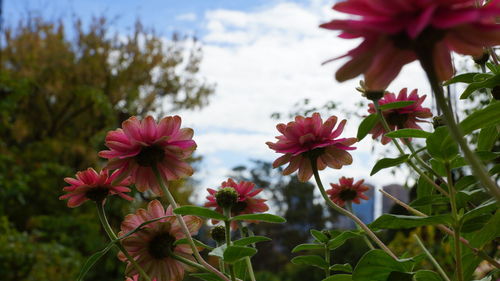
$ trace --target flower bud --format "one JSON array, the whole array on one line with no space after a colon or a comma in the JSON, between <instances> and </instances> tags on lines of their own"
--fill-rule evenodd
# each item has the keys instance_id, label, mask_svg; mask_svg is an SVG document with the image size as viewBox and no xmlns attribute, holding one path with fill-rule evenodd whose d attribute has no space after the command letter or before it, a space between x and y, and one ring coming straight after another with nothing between
<instances>
[{"instance_id":1,"label":"flower bud","mask_svg":"<svg viewBox=\"0 0 500 281\"><path fill-rule=\"evenodd\" d=\"M230 187L225 187L221 189L215 194L216 202L220 207L225 208L230 208L234 206L238 201L238 194L236 190L234 188Z\"/></svg>"},{"instance_id":2,"label":"flower bud","mask_svg":"<svg viewBox=\"0 0 500 281\"><path fill-rule=\"evenodd\" d=\"M490 56L488 52L486 50L481 56L477 57L473 57L474 62L479 65L483 65L482 66L486 64L486 62L488 62Z\"/></svg>"},{"instance_id":3,"label":"flower bud","mask_svg":"<svg viewBox=\"0 0 500 281\"><path fill-rule=\"evenodd\" d=\"M225 240L225 227L221 225L211 228L210 235L213 240L219 243L223 243Z\"/></svg>"},{"instance_id":4,"label":"flower bud","mask_svg":"<svg viewBox=\"0 0 500 281\"><path fill-rule=\"evenodd\" d=\"M371 90L366 90L365 93L366 98L373 101L377 101L381 99L384 96L385 92L384 90L379 90L375 91Z\"/></svg>"},{"instance_id":5,"label":"flower bud","mask_svg":"<svg viewBox=\"0 0 500 281\"><path fill-rule=\"evenodd\" d=\"M435 129L439 127L447 125L446 124L446 123L443 116L436 116L434 117L433 118L433 122L432 120L433 128Z\"/></svg>"}]
</instances>

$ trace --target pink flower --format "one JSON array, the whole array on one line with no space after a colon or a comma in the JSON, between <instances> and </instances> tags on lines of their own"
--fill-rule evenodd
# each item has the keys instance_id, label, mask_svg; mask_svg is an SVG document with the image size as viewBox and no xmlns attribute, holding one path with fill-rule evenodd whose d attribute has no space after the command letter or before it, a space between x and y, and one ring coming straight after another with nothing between
<instances>
[{"instance_id":1,"label":"pink flower","mask_svg":"<svg viewBox=\"0 0 500 281\"><path fill-rule=\"evenodd\" d=\"M182 119L178 116L163 117L157 125L153 117L148 116L140 122L136 117L132 117L122 123L123 129L118 129L107 134L105 144L110 150L100 151L98 155L109 160L107 167L109 169L117 169L120 178L125 177L130 175L138 190L143 192L150 188L158 195L162 193L152 168L156 166L165 181L176 180L193 174L193 168L185 161L192 153L196 147L196 143L192 140L193 134L193 130L189 128L180 128Z\"/></svg>"},{"instance_id":2,"label":"pink flower","mask_svg":"<svg viewBox=\"0 0 500 281\"><path fill-rule=\"evenodd\" d=\"M247 181L243 181L236 183L233 179L229 178L227 181L223 182L219 188L219 190L226 187L232 187L238 194L238 201L234 207L233 205L231 212L233 217L234 216L245 214L251 214L265 212L270 209L266 203L267 199L254 198L264 189L260 188L254 188L255 184ZM218 190L208 188L209 195L205 198L209 201L205 203L205 207L215 207L216 212L223 213L223 209L217 204L215 196ZM237 229L237 223L233 221L231 225L232 229ZM216 219L211 221L215 224L217 223ZM254 222L253 220L248 222Z\"/></svg>"},{"instance_id":3,"label":"pink flower","mask_svg":"<svg viewBox=\"0 0 500 281\"><path fill-rule=\"evenodd\" d=\"M167 217L144 226L143 229L122 240L123 246L152 279L158 281L179 281L183 279L185 270L189 268L184 264L172 258L172 254L183 257L187 259L194 260L190 246L186 244L181 244L174 246L175 241L186 237L179 224L170 206L166 211L158 200L153 200L148 205L147 210L143 209L138 209L135 214L130 214L126 216L124 221L122 222L120 236L124 235L138 227L140 224L153 219L167 216ZM183 218L187 225L192 235L197 233L202 224L202 220L194 216L184 216ZM139 273L132 264L127 262L126 275L132 278ZM126 261L125 256L120 252L118 256L122 261Z\"/></svg>"},{"instance_id":4,"label":"pink flower","mask_svg":"<svg viewBox=\"0 0 500 281\"><path fill-rule=\"evenodd\" d=\"M71 185L62 189L68 193L59 197L60 200L68 199L67 206L72 208L80 206L83 203L88 200L99 202L103 202L108 195L117 195L127 200L131 200L133 198L123 193L132 191L127 186L130 184L128 179L124 179L114 183L111 182L116 181L117 176L116 172L109 176L109 170L104 169L98 173L91 167L84 171L77 172L76 178L72 178L68 177L63 180Z\"/></svg>"},{"instance_id":5,"label":"pink flower","mask_svg":"<svg viewBox=\"0 0 500 281\"><path fill-rule=\"evenodd\" d=\"M330 184L332 188L326 191L330 198L333 202L343 208L346 202L353 202L360 205L360 199L368 200L369 198L362 193L369 190L369 186L363 185L364 180L360 180L353 184L354 180L351 178L341 177L338 184Z\"/></svg>"},{"instance_id":6,"label":"pink flower","mask_svg":"<svg viewBox=\"0 0 500 281\"><path fill-rule=\"evenodd\" d=\"M379 100L379 104L382 105L390 103L405 101L414 101L414 103L405 107L385 110L382 113L392 131L404 128L422 129L416 122L429 122L421 119L424 118L429 118L433 116L429 108L422 107L422 104L426 97L426 94L420 97L417 93L417 89L414 89L407 97L407 88L405 88L400 91L397 98L394 93L386 92L383 98ZM390 142L390 138L384 136L386 132L381 122L378 122L369 133L373 134L373 139L375 139L382 135L382 144L386 144ZM373 115L376 111L373 104L369 104L368 112Z\"/></svg>"},{"instance_id":7,"label":"pink flower","mask_svg":"<svg viewBox=\"0 0 500 281\"><path fill-rule=\"evenodd\" d=\"M336 72L337 81L346 81L364 73L366 85L370 90L384 90L399 73L402 67L406 64L422 57L422 52L427 56L432 55L434 62L436 75L440 81L447 80L454 74L450 52L454 51L461 54L476 56L481 56L483 52L483 47L493 46L500 43L500 25L496 24L495 17L500 16L499 0L493 0L481 8L475 8L476 0L348 0L334 4L333 9L342 12L354 15L356 19L346 20L335 20L321 25L323 28L342 31L339 37L347 39L362 38L364 42L344 55L352 58Z\"/></svg>"},{"instance_id":8,"label":"pink flower","mask_svg":"<svg viewBox=\"0 0 500 281\"><path fill-rule=\"evenodd\" d=\"M279 140L275 143L269 142L265 143L278 153L285 154L273 162L273 166L276 167L289 163L289 165L284 169L283 174L288 175L298 170L298 179L304 182L310 179L313 173L310 161L310 156L317 157L317 166L320 171L328 167L339 169L344 165L348 165L352 163L352 156L346 151L357 149L351 146L358 140L355 138L338 138L343 131L346 120L342 120L338 125L337 129L333 130L337 122L337 116L332 116L323 123L319 113L315 113L310 117L297 116L294 121L287 124L278 124L277 129L282 135L275 137Z\"/></svg>"}]
</instances>

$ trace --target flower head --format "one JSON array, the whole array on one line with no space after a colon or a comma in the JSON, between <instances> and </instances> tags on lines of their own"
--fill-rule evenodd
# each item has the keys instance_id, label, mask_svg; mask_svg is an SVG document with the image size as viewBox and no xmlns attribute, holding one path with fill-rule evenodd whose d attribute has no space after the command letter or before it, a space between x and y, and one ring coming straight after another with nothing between
<instances>
[{"instance_id":1,"label":"flower head","mask_svg":"<svg viewBox=\"0 0 500 281\"><path fill-rule=\"evenodd\" d=\"M110 160L107 165L107 169L117 169L120 177L125 177L129 175L139 191L145 191L150 188L157 194L162 194L154 173L154 167L157 168L162 178L167 181L175 180L192 175L193 171L192 167L185 161L192 153L196 147L196 143L192 140L193 134L193 130L189 128L180 128L182 119L178 116L163 117L157 124L152 116L147 116L144 120L140 121L134 116L123 122L122 128L112 131L107 134L105 143L109 150L99 152L99 156Z\"/></svg>"},{"instance_id":2,"label":"flower head","mask_svg":"<svg viewBox=\"0 0 500 281\"><path fill-rule=\"evenodd\" d=\"M268 206L265 202L268 200L259 198L254 198L264 189L260 188L255 188L254 190L255 184L247 181L242 181L237 183L231 178L226 181L222 183L218 190L216 190L209 188L207 190L210 194L205 198L209 201L205 203L205 207L215 207L215 210L220 213L223 213L223 207L217 203L216 195L219 191L229 187L234 189L238 195L238 199L236 203L232 206L231 211L231 215L234 216L245 214L249 214L265 212L270 208ZM231 226L234 229L238 228L236 222L232 222ZM213 220L213 223L217 223L217 221Z\"/></svg>"},{"instance_id":3,"label":"flower head","mask_svg":"<svg viewBox=\"0 0 500 281\"><path fill-rule=\"evenodd\" d=\"M439 80L447 80L454 74L450 52L454 51L458 53L478 57L482 55L484 47L493 46L500 43L500 25L496 24L495 17L500 16L500 0L493 0L481 7L475 7L477 1L471 0L349 0L334 4L333 9L345 13L355 15L356 19L344 20L335 20L321 25L323 28L342 31L339 37L347 39L362 38L362 43L342 57L349 56L350 60L336 72L336 79L343 82L364 73L367 87L372 90L384 90L399 73L402 67L406 64L424 56L432 57L434 61L434 70Z\"/></svg>"},{"instance_id":4,"label":"flower head","mask_svg":"<svg viewBox=\"0 0 500 281\"><path fill-rule=\"evenodd\" d=\"M111 183L118 177L116 172L110 175L108 170L104 169L98 173L93 168L88 168L87 170L78 172L77 173L75 178L66 177L64 181L71 185L63 188L67 193L59 197L60 200L68 199L67 206L72 208L79 206L87 200L91 200L100 203L104 201L108 195L117 195L127 200L132 200L132 198L124 193L132 191L126 186L130 184L128 179L124 179L115 183Z\"/></svg>"},{"instance_id":5,"label":"flower head","mask_svg":"<svg viewBox=\"0 0 500 281\"><path fill-rule=\"evenodd\" d=\"M363 193L369 190L369 186L363 185L364 180L359 180L355 184L353 178L340 177L339 184L330 184L332 188L326 191L332 201L336 204L343 208L346 202L353 202L360 205L360 199L368 200L369 198L365 195Z\"/></svg>"},{"instance_id":6,"label":"flower head","mask_svg":"<svg viewBox=\"0 0 500 281\"><path fill-rule=\"evenodd\" d=\"M334 131L337 120L337 116L332 116L323 123L319 113L315 113L310 117L297 116L294 121L284 124L278 124L277 129L282 135L275 137L279 140L275 143L269 142L265 143L272 149L279 153L285 154L273 162L274 168L290 163L283 171L284 176L290 174L297 170L299 180L304 182L310 179L313 173L310 157L316 157L318 170L322 170L328 167L339 169L344 165L348 165L352 163L352 156L346 151L357 149L352 146L357 140L356 138L338 138L343 130L347 120L342 120Z\"/></svg>"},{"instance_id":7,"label":"flower head","mask_svg":"<svg viewBox=\"0 0 500 281\"><path fill-rule=\"evenodd\" d=\"M422 119L427 118L431 118L432 114L429 108L422 107L422 104L426 97L426 95L420 96L417 93L417 89L414 89L408 97L407 93L407 89L403 88L399 93L397 97L394 93L387 92L382 99L379 100L379 104L382 105L390 103L406 101L414 101L414 103L405 107L385 110L382 111L382 113L392 131L404 128L422 129L416 122L429 122ZM390 142L390 138L384 136L386 132L381 122L377 122L370 132L373 136L373 140L382 135L382 144L386 144ZM377 113L373 104L369 104L368 112L372 114Z\"/></svg>"},{"instance_id":8,"label":"flower head","mask_svg":"<svg viewBox=\"0 0 500 281\"><path fill-rule=\"evenodd\" d=\"M174 245L175 241L186 237L182 230L180 225L173 213L170 206L166 211L158 200L153 200L148 205L147 210L143 209L138 209L135 214L131 214L127 215L122 223L119 236L126 234L145 222L157 218L166 217L156 221L145 225L143 229L123 239L123 246L152 279L158 281L179 281L183 279L185 270L189 268L184 264L172 258L172 254L183 257L187 259L194 260L190 246L185 244ZM183 218L189 229L191 234L196 234L201 226L203 221L199 218L194 216L184 216ZM126 271L126 275L132 278L138 273L134 266L128 262ZM120 252L119 257L122 261L126 261L125 256Z\"/></svg>"}]
</instances>

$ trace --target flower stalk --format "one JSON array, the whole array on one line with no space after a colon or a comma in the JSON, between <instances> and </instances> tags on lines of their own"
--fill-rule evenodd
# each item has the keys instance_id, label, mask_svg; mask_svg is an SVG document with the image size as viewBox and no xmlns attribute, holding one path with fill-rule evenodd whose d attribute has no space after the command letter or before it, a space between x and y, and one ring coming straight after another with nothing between
<instances>
[{"instance_id":1,"label":"flower stalk","mask_svg":"<svg viewBox=\"0 0 500 281\"><path fill-rule=\"evenodd\" d=\"M175 214L176 217L186 237L196 259L199 263L211 272L215 274L225 281L229 281L229 279L222 273L206 262L200 254L192 238L189 230L181 215ZM152 168L158 182L163 193L167 200L172 206L175 210L178 206L174 198L166 186L161 176L157 167L153 166Z\"/></svg>"},{"instance_id":2,"label":"flower stalk","mask_svg":"<svg viewBox=\"0 0 500 281\"><path fill-rule=\"evenodd\" d=\"M224 208L223 212L227 219L225 221L224 219L225 229L225 235L226 243L227 247L231 246L231 231L230 226L231 224L229 220L231 216L231 208L229 207L225 207L227 208ZM229 267L231 278L232 281L236 281L236 276L234 267L232 264L228 264Z\"/></svg>"},{"instance_id":3,"label":"flower stalk","mask_svg":"<svg viewBox=\"0 0 500 281\"><path fill-rule=\"evenodd\" d=\"M254 272L250 257L246 256L248 257L245 257L245 261L249 275L251 281L256 281ZM239 229L241 237L242 238L246 237L250 237L250 235L248 235L246 236L243 230L242 224L239 221L238 223ZM254 245L251 246L254 247Z\"/></svg>"},{"instance_id":4,"label":"flower stalk","mask_svg":"<svg viewBox=\"0 0 500 281\"><path fill-rule=\"evenodd\" d=\"M135 267L143 279L147 281L152 281L148 275L128 252L121 244L121 243L109 224L105 214L104 208L104 204L101 202L96 202L98 216L102 225L110 240L115 243L125 256L130 263Z\"/></svg>"},{"instance_id":5,"label":"flower stalk","mask_svg":"<svg viewBox=\"0 0 500 281\"><path fill-rule=\"evenodd\" d=\"M438 271L445 280L446 281L451 281L437 261L428 250L419 238L417 234L414 234L414 237L419 245L427 256L431 262L437 269Z\"/></svg>"},{"instance_id":6,"label":"flower stalk","mask_svg":"<svg viewBox=\"0 0 500 281\"><path fill-rule=\"evenodd\" d=\"M445 164L447 175L448 184L450 192L450 201L452 213L453 222L454 238L454 245L457 279L459 281L463 281L462 257L461 253L460 236L461 223L458 214L456 202L456 191L453 184L453 180L450 165L447 161Z\"/></svg>"},{"instance_id":7,"label":"flower stalk","mask_svg":"<svg viewBox=\"0 0 500 281\"><path fill-rule=\"evenodd\" d=\"M368 228L359 218L350 212L343 208L335 204L329 197L325 190L320 178L319 173L317 167L316 159L310 158L312 168L314 177L319 189L322 196L326 202L331 208L348 217L354 221L358 225L359 225L366 234L383 250L389 255L396 260L398 260L397 256Z\"/></svg>"}]
</instances>

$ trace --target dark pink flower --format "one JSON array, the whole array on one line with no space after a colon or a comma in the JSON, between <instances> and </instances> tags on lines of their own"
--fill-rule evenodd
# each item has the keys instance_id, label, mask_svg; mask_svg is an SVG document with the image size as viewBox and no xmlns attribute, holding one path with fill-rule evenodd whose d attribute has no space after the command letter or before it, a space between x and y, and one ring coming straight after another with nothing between
<instances>
[{"instance_id":1,"label":"dark pink flower","mask_svg":"<svg viewBox=\"0 0 500 281\"><path fill-rule=\"evenodd\" d=\"M367 88L371 90L384 90L399 73L404 65L417 59L417 52L432 52L436 74L441 81L450 79L454 72L451 60L451 50L464 55L481 56L483 52L483 47L498 45L500 41L500 25L496 24L495 17L500 16L500 0L493 0L484 6L478 8L474 5L479 1L473 0L349 0L334 4L333 9L337 11L354 15L355 19L345 20L335 20L321 25L323 28L342 31L339 37L347 39L358 38L364 39L360 45L346 54L351 59L336 72L336 80L343 81L354 78L360 74L364 74Z\"/></svg>"},{"instance_id":2,"label":"dark pink flower","mask_svg":"<svg viewBox=\"0 0 500 281\"><path fill-rule=\"evenodd\" d=\"M145 191L151 188L157 195L162 194L152 168L156 166L165 181L176 180L193 174L193 168L185 161L196 148L196 143L192 140L193 134L193 130L189 128L181 128L181 118L178 116L171 116L162 118L157 124L152 116L148 116L140 122L136 117L132 117L122 123L122 128L107 133L105 145L111 150L100 151L98 155L109 160L107 167L109 169L117 169L120 177L126 177L130 175L133 182L139 191Z\"/></svg>"},{"instance_id":3,"label":"dark pink flower","mask_svg":"<svg viewBox=\"0 0 500 281\"><path fill-rule=\"evenodd\" d=\"M254 188L255 184L247 181L243 181L236 183L233 179L229 178L228 180L223 182L219 188L219 190L228 187L234 188L234 189L238 194L238 201L235 206L233 206L231 210L232 216L235 216L245 214L250 214L266 212L269 208L265 202L267 201L266 199L256 198L256 196L264 189L260 188ZM205 198L209 201L205 203L205 207L215 207L216 211L222 214L224 209L218 205L216 201L215 195L218 190L208 188L209 195ZM233 229L237 228L236 222L233 222L231 225ZM217 221L213 220L213 224L217 223Z\"/></svg>"},{"instance_id":4,"label":"dark pink flower","mask_svg":"<svg viewBox=\"0 0 500 281\"><path fill-rule=\"evenodd\" d=\"M313 173L310 161L310 156L314 155L317 159L317 166L320 171L328 167L339 169L344 165L348 165L352 163L352 156L346 151L357 149L352 146L357 140L356 138L338 138L343 130L347 120L342 120L334 131L337 120L337 116L332 116L323 123L319 113L315 113L310 117L297 116L294 121L284 124L278 124L277 129L282 135L275 137L279 140L275 143L269 142L265 143L278 153L285 154L272 162L275 168L288 163L290 164L284 169L283 174L288 175L298 170L298 179L304 182L310 179Z\"/></svg>"},{"instance_id":5,"label":"dark pink flower","mask_svg":"<svg viewBox=\"0 0 500 281\"><path fill-rule=\"evenodd\" d=\"M185 270L189 268L185 264L178 261L171 256L172 253L190 260L195 261L192 255L192 250L190 246L186 244L174 245L175 241L186 237L179 223L173 214L170 206L166 211L158 200L153 200L148 205L147 210L143 209L138 209L135 214L131 214L127 215L122 223L119 236L123 236L143 223L156 218L167 217L146 225L139 231L122 240L123 246L152 279L158 281L179 281L183 279ZM197 233L202 224L202 220L194 216L182 216L192 236ZM133 281L138 272L132 264L127 263L126 273ZM124 255L121 251L118 256L123 261L127 261Z\"/></svg>"},{"instance_id":6,"label":"dark pink flower","mask_svg":"<svg viewBox=\"0 0 500 281\"><path fill-rule=\"evenodd\" d=\"M72 208L79 206L86 201L89 200L100 202L104 201L107 196L115 194L127 200L132 200L132 198L124 193L131 192L130 188L127 187L130 183L128 179L124 179L114 183L117 177L117 173L116 172L110 175L108 170L104 169L98 173L93 168L88 168L87 170L78 172L77 173L75 178L66 177L64 181L71 185L63 188L63 190L68 193L59 197L60 200L68 199L67 206Z\"/></svg>"},{"instance_id":7,"label":"dark pink flower","mask_svg":"<svg viewBox=\"0 0 500 281\"><path fill-rule=\"evenodd\" d=\"M406 87L399 92L397 98L394 93L386 92L383 98L379 100L379 104L382 105L390 103L406 101L414 101L414 103L405 107L393 109L383 110L382 113L392 131L405 128L422 129L416 122L429 122L422 119L432 117L432 114L429 108L422 107L422 104L426 97L426 95L420 96L417 93L417 89L414 89L408 97ZM386 132L381 122L378 122L370 132L374 140L382 135L381 143L385 145L391 141L391 139L383 135L388 132ZM374 104L369 104L368 112L371 114L375 114L376 112Z\"/></svg>"},{"instance_id":8,"label":"dark pink flower","mask_svg":"<svg viewBox=\"0 0 500 281\"><path fill-rule=\"evenodd\" d=\"M360 205L360 199L366 200L370 199L365 195L363 193L369 190L369 186L363 185L364 180L360 180L355 183L353 178L340 177L339 184L330 184L332 188L326 191L330 198L333 202L343 208L346 202L353 202Z\"/></svg>"}]
</instances>

